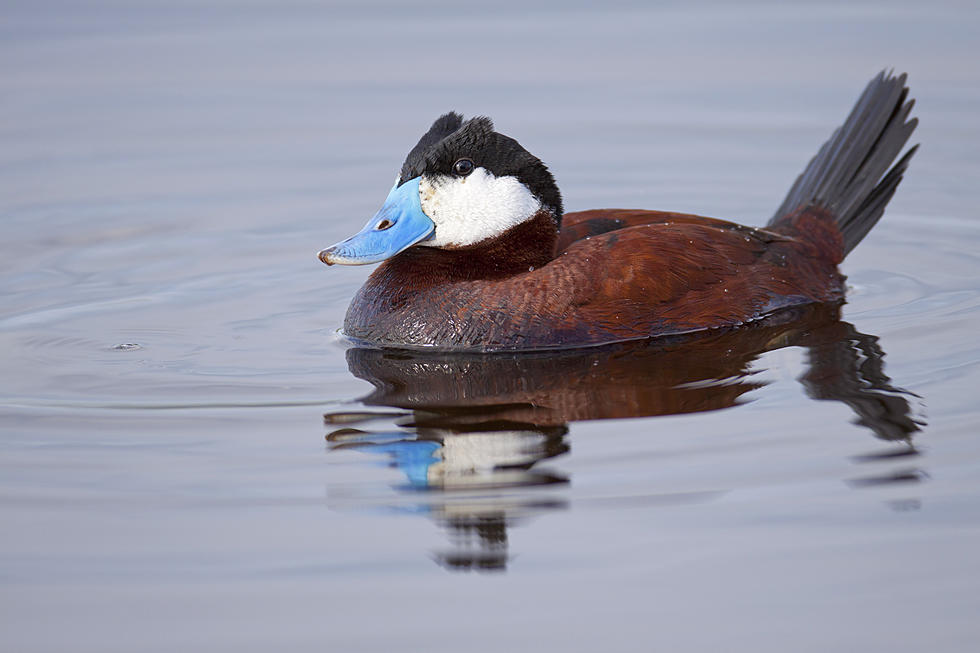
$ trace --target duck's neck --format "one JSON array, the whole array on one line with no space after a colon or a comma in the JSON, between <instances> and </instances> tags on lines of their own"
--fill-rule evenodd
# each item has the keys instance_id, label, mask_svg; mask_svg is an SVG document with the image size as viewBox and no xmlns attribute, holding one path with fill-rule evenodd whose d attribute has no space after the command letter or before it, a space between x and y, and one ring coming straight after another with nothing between
<instances>
[{"instance_id":1,"label":"duck's neck","mask_svg":"<svg viewBox=\"0 0 980 653\"><path fill-rule=\"evenodd\" d=\"M553 259L556 253L559 228L556 220L550 212L542 210L530 219L510 229L500 236L467 248L447 249L418 246L406 250L384 264L386 271L409 275L418 280L425 279L432 282L490 279L509 276L543 266Z\"/></svg>"}]
</instances>

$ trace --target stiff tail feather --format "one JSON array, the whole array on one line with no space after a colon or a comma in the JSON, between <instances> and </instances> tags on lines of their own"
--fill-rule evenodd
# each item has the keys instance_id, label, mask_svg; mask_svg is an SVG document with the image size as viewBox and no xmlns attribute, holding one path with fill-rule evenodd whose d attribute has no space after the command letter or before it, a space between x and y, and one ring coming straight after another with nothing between
<instances>
[{"instance_id":1,"label":"stiff tail feather","mask_svg":"<svg viewBox=\"0 0 980 653\"><path fill-rule=\"evenodd\" d=\"M893 195L918 145L911 148L892 166L893 162L918 124L917 118L908 119L915 100L907 100L906 74L897 76L882 70L869 84L844 123L820 149L797 179L783 202L767 226L776 226L781 220L809 207L821 208L833 215L843 236L845 256L861 241L881 217L887 204Z\"/></svg>"}]
</instances>

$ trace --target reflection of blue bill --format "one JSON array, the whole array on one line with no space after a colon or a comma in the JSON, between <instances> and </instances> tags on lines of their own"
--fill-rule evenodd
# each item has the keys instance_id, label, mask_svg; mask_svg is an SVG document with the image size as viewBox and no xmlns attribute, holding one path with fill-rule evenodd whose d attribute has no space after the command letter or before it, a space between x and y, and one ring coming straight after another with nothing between
<instances>
[{"instance_id":1,"label":"reflection of blue bill","mask_svg":"<svg viewBox=\"0 0 980 653\"><path fill-rule=\"evenodd\" d=\"M434 454L443 447L440 442L427 440L401 440L387 443L376 443L366 444L358 449L374 453L389 454L394 460L394 464L405 474L412 486L421 488L428 487L428 470L431 465L442 460Z\"/></svg>"}]
</instances>

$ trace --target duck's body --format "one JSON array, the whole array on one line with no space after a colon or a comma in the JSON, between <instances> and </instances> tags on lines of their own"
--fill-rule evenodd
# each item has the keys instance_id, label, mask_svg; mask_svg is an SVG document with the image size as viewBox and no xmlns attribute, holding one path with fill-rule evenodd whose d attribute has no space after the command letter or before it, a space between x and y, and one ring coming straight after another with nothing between
<instances>
[{"instance_id":1,"label":"duck's body","mask_svg":"<svg viewBox=\"0 0 980 653\"><path fill-rule=\"evenodd\" d=\"M842 241L831 219L816 212L805 213L775 230L758 230L698 216L650 211L600 210L566 214L555 249L557 255L536 267L533 263L487 276L501 258L493 248L452 253L428 248L411 248L383 264L355 296L345 322L345 332L358 339L384 345L422 346L447 343L466 349L531 349L592 345L741 324L788 306L843 298L843 278L835 269L843 254Z\"/></svg>"},{"instance_id":2,"label":"duck's body","mask_svg":"<svg viewBox=\"0 0 980 653\"><path fill-rule=\"evenodd\" d=\"M356 263L384 261L354 297L343 328L349 337L380 346L491 350L515 350L577 347L740 325L790 306L842 300L845 287L837 266L878 219L901 178L912 151L885 174L916 124L906 121L912 102L905 103L904 79L882 75L872 82L847 122L813 160L764 230L688 214L635 210L593 210L562 215L560 196L546 168L513 140L493 132L488 121L474 126L449 113L438 121L410 155L386 207L360 234L321 253L324 263Z\"/></svg>"}]
</instances>

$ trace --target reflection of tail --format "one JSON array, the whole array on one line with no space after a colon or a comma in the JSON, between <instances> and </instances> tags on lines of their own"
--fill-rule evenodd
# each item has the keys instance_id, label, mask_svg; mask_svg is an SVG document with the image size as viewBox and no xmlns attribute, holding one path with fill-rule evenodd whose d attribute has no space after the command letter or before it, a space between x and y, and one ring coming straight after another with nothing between
<instances>
[{"instance_id":1,"label":"reflection of tail","mask_svg":"<svg viewBox=\"0 0 980 653\"><path fill-rule=\"evenodd\" d=\"M912 416L909 397L917 397L913 393L894 387L883 371L883 352L876 337L860 333L849 323L839 322L813 332L812 339L808 339L809 370L799 379L810 397L820 400L836 400L847 404L857 415L856 423L871 429L880 439L892 441L907 441L924 424Z\"/></svg>"},{"instance_id":2,"label":"reflection of tail","mask_svg":"<svg viewBox=\"0 0 980 653\"><path fill-rule=\"evenodd\" d=\"M845 255L853 249L879 220L896 189L917 146L912 148L889 170L891 165L917 125L917 119L907 120L915 100L905 101L908 93L905 74L895 77L882 71L867 87L845 122L820 149L796 181L769 224L773 227L784 218L811 207L822 209L833 215L843 236Z\"/></svg>"}]
</instances>

